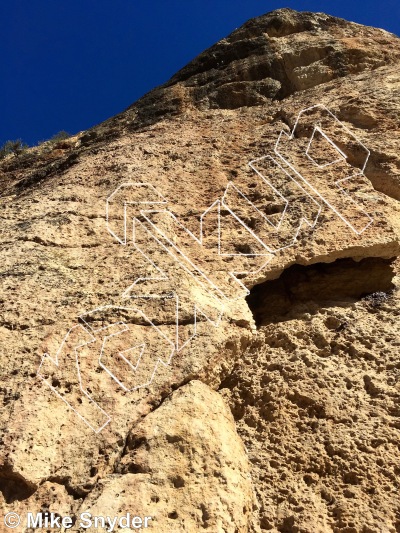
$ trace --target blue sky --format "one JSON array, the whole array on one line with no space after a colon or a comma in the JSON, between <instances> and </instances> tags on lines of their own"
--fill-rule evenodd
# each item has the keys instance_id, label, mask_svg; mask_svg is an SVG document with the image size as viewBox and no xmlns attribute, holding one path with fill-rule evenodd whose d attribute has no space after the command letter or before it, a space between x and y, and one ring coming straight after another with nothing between
<instances>
[{"instance_id":1,"label":"blue sky","mask_svg":"<svg viewBox=\"0 0 400 533\"><path fill-rule=\"evenodd\" d=\"M281 7L288 7L302 11L321 11L357 22L381 27L400 35L400 0L333 0L329 1L303 0L278 2L263 0L10 0L0 0L0 50L1 54L0 113L0 145L8 139L21 138L29 144L34 144L62 130L74 133L88 128L121 111L151 89L164 82L199 53L251 18Z\"/></svg>"}]
</instances>

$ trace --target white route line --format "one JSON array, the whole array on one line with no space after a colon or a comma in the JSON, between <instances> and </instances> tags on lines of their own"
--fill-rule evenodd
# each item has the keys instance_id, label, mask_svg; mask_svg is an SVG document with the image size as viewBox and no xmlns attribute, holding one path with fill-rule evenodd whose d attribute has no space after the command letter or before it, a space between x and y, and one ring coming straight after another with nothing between
<instances>
[{"instance_id":1,"label":"white route line","mask_svg":"<svg viewBox=\"0 0 400 533\"><path fill-rule=\"evenodd\" d=\"M43 364L49 359L55 366L61 370L59 364L59 356L63 349L67 339L70 336L71 332L78 328L82 329L94 339L88 342L94 342L96 339L84 328L80 325L76 325L69 330L65 336L56 354L54 360L47 352L43 355L37 374L52 391L76 413L78 417L92 429L96 433L100 433L106 426L111 421L111 417L95 402L83 388L82 385L78 360L77 349L84 346L89 343L78 344L74 347L75 357L75 363L79 379L79 387L82 393L95 408L102 413L107 420L103 425L97 428L93 427L90 421L88 420L75 409L49 382L41 372Z\"/></svg>"},{"instance_id":2,"label":"white route line","mask_svg":"<svg viewBox=\"0 0 400 533\"><path fill-rule=\"evenodd\" d=\"M200 217L200 233L198 238L169 211L166 198L150 183L122 183L106 198L106 223L109 233L123 246L128 246L128 207L136 207L138 213L132 217L132 244L159 275L137 278L123 293L123 298L175 299L174 343L139 308L105 305L81 314L79 318L86 326L78 325L70 329L65 336L54 358L45 352L37 373L51 389L96 433L100 433L112 418L92 399L83 385L78 350L97 341L98 335L110 328L120 326L120 330L102 337L102 344L97 363L124 390L129 392L151 385L159 366L168 367L175 353L180 351L191 342L197 333L197 316L200 312L215 328L220 325L226 303L242 298L250 292L237 276L259 273L277 253L295 245L299 234L305 225L315 229L322 209L321 204L300 185L304 183L358 235L364 232L374 221L341 186L344 182L363 174L371 152L324 106L319 104L300 111L290 135L281 130L274 148L274 153L295 173L296 179L275 159L269 155L252 160L248 164L261 180L284 202L285 206L278 222L274 224L233 182L229 182L221 199L217 199ZM281 140L296 142L295 134L302 118L316 109L320 111L337 125L367 153L362 169L355 173L335 181L334 184L370 221L359 231L340 213L280 151ZM122 320L96 329L88 322L88 316L107 311L132 311L140 316L171 349L166 361L158 357L148 382L129 388L125 385L121 377L114 374L103 360L106 345L109 340L130 330L129 326ZM233 279L235 292L232 297L216 282L179 247L168 233L151 220L151 215L160 214L170 217L175 225L193 242L204 246L204 218L215 209L217 213L217 255L223 257L265 257L266 261L256 270L242 272L228 271L227 275ZM142 248L137 238L138 228L150 235L159 249L169 256L194 279L217 309L217 320L212 320L198 304L194 301L193 320L193 334L181 345L179 337L179 321L180 296L174 289L165 294L140 294L140 283L169 281L168 274L162 270ZM265 242L246 224L229 204L228 194L233 190L272 228L279 232L282 228L291 201L287 198L256 168L256 164L267 160L271 162L318 208L310 221L302 214L289 244L275 248ZM80 342L73 347L80 390L87 400L106 420L101 427L97 427L69 403L41 373L43 364L48 360L61 371L60 356L67 345L67 340L76 328L80 328L91 339L86 342ZM304 154L312 164L321 169L347 160L346 154L323 130L321 124L316 124ZM261 252L247 253L223 253L221 243L221 206L248 232L261 248ZM321 135L339 155L338 159L320 165L310 154L316 134ZM139 342L116 354L130 367L133 374L138 370L146 349L146 344ZM122 233L117 231L112 214L112 206L115 201L123 205L123 218ZM126 356L138 349L140 353L134 366ZM137 200L128 197L134 190L142 197ZM139 295L131 295L132 288L138 288Z\"/></svg>"},{"instance_id":3,"label":"white route line","mask_svg":"<svg viewBox=\"0 0 400 533\"><path fill-rule=\"evenodd\" d=\"M298 116L296 122L290 135L282 130L279 135L274 150L275 154L281 158L296 174L300 179L304 181L307 185L339 218L357 234L360 235L372 224L374 220L367 212L360 208L360 205L352 197L341 185L341 184L354 178L363 175L370 156L370 152L360 140L330 111L323 104L318 104L301 111ZM283 136L287 137L287 140L294 141L297 128L303 115L315 109L319 109L326 113L336 123L360 146L365 150L366 154L365 160L361 169L357 172L334 182L340 192L346 195L347 199L360 209L363 214L369 221L360 231L356 229L350 221L339 212L337 208L318 191L279 150L279 146ZM305 154L307 158L320 168L323 168L343 160L347 160L347 156L344 153L322 130L320 126L315 126ZM316 130L320 133L342 157L325 165L320 165L308 155Z\"/></svg>"}]
</instances>

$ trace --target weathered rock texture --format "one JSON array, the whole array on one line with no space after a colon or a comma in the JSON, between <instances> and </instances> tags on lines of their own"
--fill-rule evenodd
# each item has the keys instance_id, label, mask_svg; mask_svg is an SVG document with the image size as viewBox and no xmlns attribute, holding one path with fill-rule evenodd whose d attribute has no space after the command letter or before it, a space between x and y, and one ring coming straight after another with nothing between
<instances>
[{"instance_id":1,"label":"weathered rock texture","mask_svg":"<svg viewBox=\"0 0 400 533\"><path fill-rule=\"evenodd\" d=\"M156 531L264 532L400 532L399 473L400 458L399 273L400 237L399 202L400 39L384 30L364 27L322 14L300 13L284 9L250 21L197 58L168 81L113 119L56 145L46 144L0 162L0 181L2 189L0 331L1 403L0 500L4 512L48 512L77 516L86 509L93 514L153 516L149 529ZM120 244L106 228L106 199L123 183L150 183L167 199L169 211L197 237L200 216L222 197L220 234L227 256L219 255L216 206L204 219L201 245L164 213L143 215L137 205L128 205L127 245ZM171 292L179 294L178 338L187 345L165 366L160 363L150 384L132 391L138 378L144 385L155 361L142 360L135 375L117 354L131 348L148 343L152 322L160 332L153 354L167 362L166 350L176 341L176 303ZM235 296L226 300L220 322L220 298L196 279L193 264L202 269L215 284ZM124 200L133 200L127 196L114 197L110 222L118 237L124 238ZM158 238L184 251L193 266L181 267L151 235L159 227ZM325 105L345 126L350 136L317 107L295 125L299 112L317 104ZM325 138L334 138L342 156L338 164L316 168L340 153ZM137 240L149 258L144 257L130 242L133 215ZM112 417L102 431L94 432L59 396L98 429ZM339 192L334 182L354 173L358 177L341 183L348 195ZM304 156L314 126L321 127L308 151L314 162ZM61 345L58 368L48 357L37 372L45 352L54 358ZM111 365L122 374L119 383L105 370ZM247 163L257 159L256 169L271 180L269 185ZM295 168L304 176L314 168L311 182L300 181ZM160 277L159 267L169 278L144 282L146 276ZM280 161L281 170L264 158L269 154ZM112 351L104 349L107 334L114 343ZM229 272L237 272L249 296ZM281 130L280 155L273 152ZM362 176L366 150L371 152Z\"/></svg>"}]
</instances>

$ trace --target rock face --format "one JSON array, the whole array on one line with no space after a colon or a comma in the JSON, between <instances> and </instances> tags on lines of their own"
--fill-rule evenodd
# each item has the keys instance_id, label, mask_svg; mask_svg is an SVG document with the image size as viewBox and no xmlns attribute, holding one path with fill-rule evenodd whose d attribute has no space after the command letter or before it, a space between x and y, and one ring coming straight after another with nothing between
<instances>
[{"instance_id":1,"label":"rock face","mask_svg":"<svg viewBox=\"0 0 400 533\"><path fill-rule=\"evenodd\" d=\"M72 531L84 531L79 514L151 517L147 528L157 531L263 532L399 532L399 321L400 182L399 178L400 40L394 35L327 16L284 9L253 19L195 59L168 82L105 123L55 145L46 144L0 161L2 270L0 330L1 394L0 500L4 513L20 513L24 532L28 512L74 517Z\"/></svg>"}]
</instances>

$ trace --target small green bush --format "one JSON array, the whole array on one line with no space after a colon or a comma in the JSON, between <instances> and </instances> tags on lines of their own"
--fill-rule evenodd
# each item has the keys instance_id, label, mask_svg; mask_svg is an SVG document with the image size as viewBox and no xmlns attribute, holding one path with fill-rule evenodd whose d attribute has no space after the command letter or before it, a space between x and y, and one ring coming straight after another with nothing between
<instances>
[{"instance_id":1,"label":"small green bush","mask_svg":"<svg viewBox=\"0 0 400 533\"><path fill-rule=\"evenodd\" d=\"M4 143L0 148L0 159L4 159L7 155L12 154L18 155L22 153L24 150L28 148L28 145L21 140L22 139L19 139L15 140L9 140Z\"/></svg>"},{"instance_id":2,"label":"small green bush","mask_svg":"<svg viewBox=\"0 0 400 533\"><path fill-rule=\"evenodd\" d=\"M48 142L55 143L65 140L71 137L71 135L67 132L63 130L61 130L49 139L48 138Z\"/></svg>"}]
</instances>

